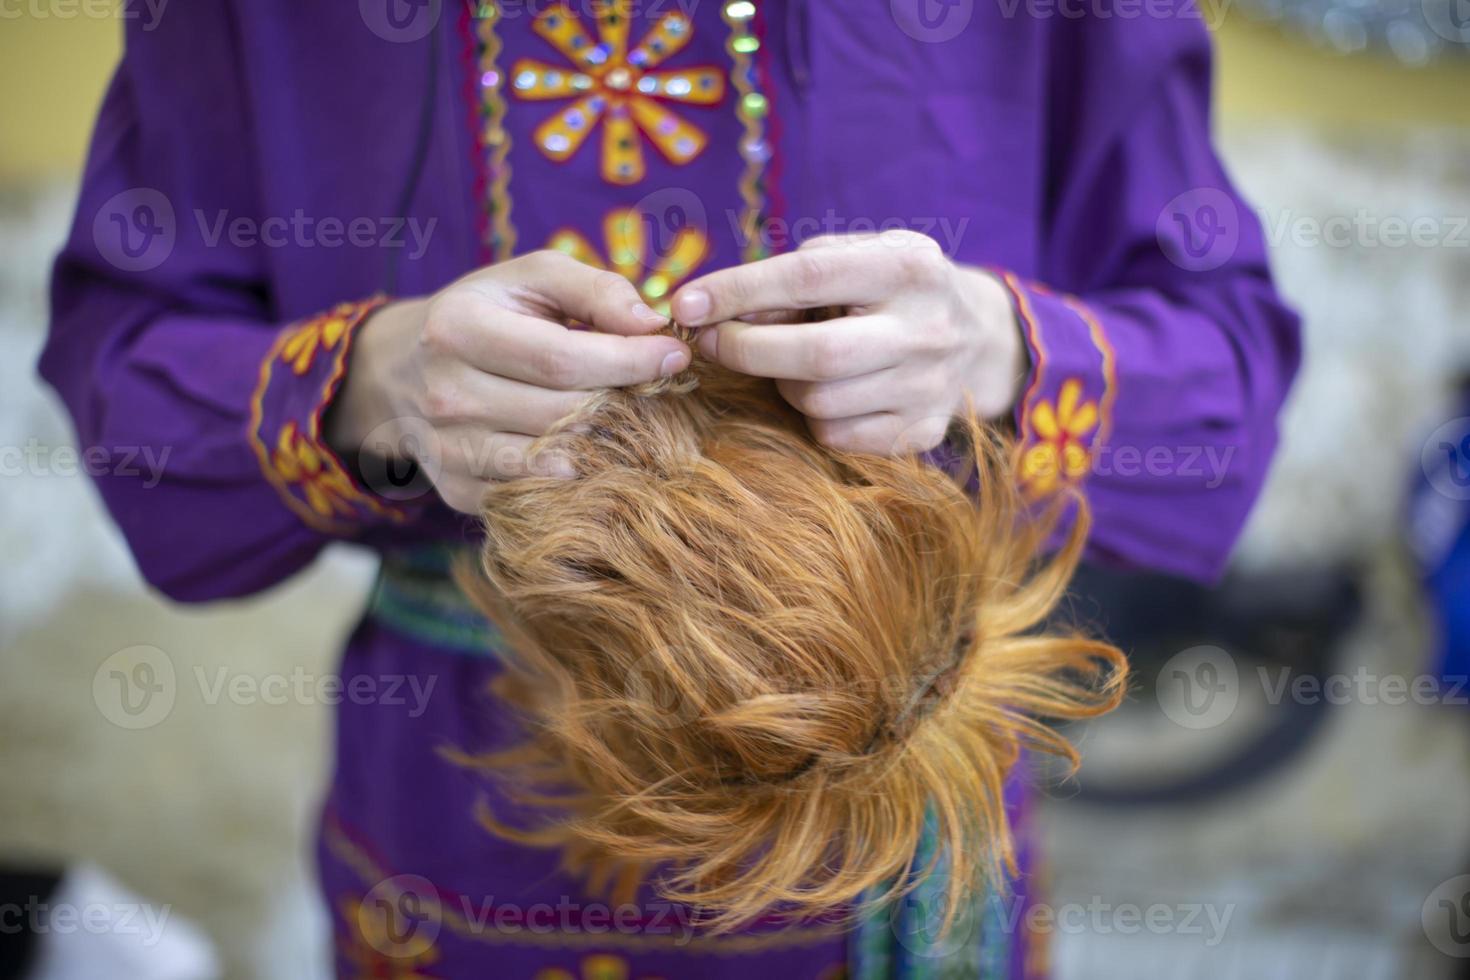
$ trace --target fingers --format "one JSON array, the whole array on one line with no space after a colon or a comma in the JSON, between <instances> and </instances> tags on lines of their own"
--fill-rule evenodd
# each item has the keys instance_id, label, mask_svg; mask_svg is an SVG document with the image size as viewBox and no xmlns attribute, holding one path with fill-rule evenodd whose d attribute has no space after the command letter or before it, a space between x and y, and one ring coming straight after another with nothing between
<instances>
[{"instance_id":1,"label":"fingers","mask_svg":"<svg viewBox=\"0 0 1470 980\"><path fill-rule=\"evenodd\" d=\"M510 311L490 296L463 290L436 301L430 311L424 333L425 343L436 352L458 357L482 371L545 388L565 391L628 386L675 374L688 366L691 354L686 345L671 336L627 336L572 329L536 316Z\"/></svg>"},{"instance_id":2,"label":"fingers","mask_svg":"<svg viewBox=\"0 0 1470 980\"><path fill-rule=\"evenodd\" d=\"M669 319L648 308L629 279L615 272L595 268L554 250L544 250L520 257L506 264L505 274L516 277L511 293L528 306L528 312L555 319L575 319L605 333L628 335L646 334L667 325Z\"/></svg>"},{"instance_id":3,"label":"fingers","mask_svg":"<svg viewBox=\"0 0 1470 980\"><path fill-rule=\"evenodd\" d=\"M589 395L584 391L558 391L474 370L465 366L448 380L436 382L425 395L424 404L426 420L437 427L477 423L500 431L535 436L541 435L558 422L576 412Z\"/></svg>"},{"instance_id":4,"label":"fingers","mask_svg":"<svg viewBox=\"0 0 1470 980\"><path fill-rule=\"evenodd\" d=\"M756 376L790 380L825 381L868 374L898 364L904 353L898 342L903 336L902 325L884 314L844 317L815 323L762 325L730 320L701 331L695 342L706 357L734 370Z\"/></svg>"},{"instance_id":5,"label":"fingers","mask_svg":"<svg viewBox=\"0 0 1470 980\"><path fill-rule=\"evenodd\" d=\"M935 241L913 234L894 240L882 235L839 241L823 240L797 251L711 273L683 286L672 298L673 317L682 325L702 326L765 311L830 306L862 306L875 304L901 292L927 289L941 283L950 273L950 264Z\"/></svg>"},{"instance_id":6,"label":"fingers","mask_svg":"<svg viewBox=\"0 0 1470 980\"><path fill-rule=\"evenodd\" d=\"M808 424L814 438L820 443L835 450L876 455L899 455L930 450L939 445L947 432L950 419L938 416L913 420L892 413L882 412L833 420L809 419Z\"/></svg>"},{"instance_id":7,"label":"fingers","mask_svg":"<svg viewBox=\"0 0 1470 980\"><path fill-rule=\"evenodd\" d=\"M897 411L914 400L910 385L904 381L899 371L890 368L868 374L829 382L783 380L777 381L777 387L784 400L810 419L834 420L877 412Z\"/></svg>"}]
</instances>

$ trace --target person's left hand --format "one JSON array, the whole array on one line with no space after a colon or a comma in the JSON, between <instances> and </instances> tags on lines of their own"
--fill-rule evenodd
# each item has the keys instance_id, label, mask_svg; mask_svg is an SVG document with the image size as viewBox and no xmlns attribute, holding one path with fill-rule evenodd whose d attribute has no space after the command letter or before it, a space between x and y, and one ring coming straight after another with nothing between
<instances>
[{"instance_id":1,"label":"person's left hand","mask_svg":"<svg viewBox=\"0 0 1470 980\"><path fill-rule=\"evenodd\" d=\"M951 262L933 239L914 232L889 232L873 235L824 237L805 242L797 251L712 273L685 284L672 298L673 318L683 326L702 327L695 342L705 356L739 372L776 379L781 395L807 418L814 438L833 449L889 455L930 449L941 443L952 420L967 408L986 419L1001 417L1014 407L1027 366L1027 355L1004 286L990 273ZM796 310L842 307L843 316L818 322L797 322Z\"/></svg>"}]
</instances>

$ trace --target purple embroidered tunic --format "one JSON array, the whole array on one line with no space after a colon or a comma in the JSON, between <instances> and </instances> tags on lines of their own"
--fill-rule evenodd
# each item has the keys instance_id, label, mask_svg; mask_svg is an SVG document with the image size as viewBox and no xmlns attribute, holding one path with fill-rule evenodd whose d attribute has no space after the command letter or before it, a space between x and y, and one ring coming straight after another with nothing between
<instances>
[{"instance_id":1,"label":"purple embroidered tunic","mask_svg":"<svg viewBox=\"0 0 1470 980\"><path fill-rule=\"evenodd\" d=\"M333 539L381 550L391 571L343 657L342 678L413 675L434 687L421 716L397 705L344 703L322 835L321 880L335 920L342 975L541 977L839 977L852 944L826 924L689 938L686 912L645 899L629 909L601 906L545 852L516 848L485 833L474 814L495 791L457 758L516 737L485 688L496 668L483 627L444 597L442 569L423 549L473 541L471 524L427 496L404 500L375 493L321 442L320 420L343 376L353 333L376 294L425 295L478 265L549 246L629 275L654 305L692 275L780 251L814 235L906 227L932 234L956 261L994 267L1008 283L1032 359L1017 419L1027 488L1038 496L1080 482L1093 507L1092 557L1204 578L1218 573L1259 487L1274 444L1274 419L1299 359L1297 322L1272 289L1258 228L1209 145L1209 44L1199 16L1183 5L1164 16L1048 17L1003 3L930 6L926 0L711 0L707 3L317 3L218 0L174 5L152 30L129 21L126 53L100 112L73 233L55 268L52 333L40 369L69 405L84 446L169 448L167 473L155 487L121 467L98 485L149 583L188 603L247 595L292 576ZM965 970L893 961L892 974L1018 976L1043 961L1012 928L976 930Z\"/></svg>"}]
</instances>

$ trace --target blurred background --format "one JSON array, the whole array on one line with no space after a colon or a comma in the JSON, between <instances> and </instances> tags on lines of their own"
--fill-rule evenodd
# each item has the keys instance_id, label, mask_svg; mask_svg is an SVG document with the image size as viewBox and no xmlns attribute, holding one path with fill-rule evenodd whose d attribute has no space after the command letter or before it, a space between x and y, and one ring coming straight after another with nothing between
<instances>
[{"instance_id":1,"label":"blurred background","mask_svg":"<svg viewBox=\"0 0 1470 980\"><path fill-rule=\"evenodd\" d=\"M1208 15L1218 39L1217 137L1236 178L1263 218L1283 290L1306 316L1307 361L1285 416L1281 454L1226 582L1211 591L1153 577L1083 574L1073 608L1131 649L1140 682L1125 710L1075 733L1086 755L1085 778L1052 786L1043 809L1051 904L1058 914L1050 954L1058 978L1470 977L1470 639L1470 101L1470 11L1462 0L1245 0ZM168 605L147 593L74 456L60 406L32 373L46 320L45 275L68 222L86 138L120 43L114 5L15 3L0 9L0 554L0 866L73 868L60 889L121 909L178 951L172 976L307 977L326 975L326 924L313 895L308 857L317 795L326 775L329 707L313 697L210 698L208 678L220 663L258 676L326 673L375 573L372 559L340 549L292 584L251 601L191 609ZM136 646L160 648L179 674L199 674L142 717L122 714L101 694L111 657ZM107 937L76 928L76 944L101 947ZM115 963L91 976L133 976ZM6 904L0 931L20 912Z\"/></svg>"}]
</instances>

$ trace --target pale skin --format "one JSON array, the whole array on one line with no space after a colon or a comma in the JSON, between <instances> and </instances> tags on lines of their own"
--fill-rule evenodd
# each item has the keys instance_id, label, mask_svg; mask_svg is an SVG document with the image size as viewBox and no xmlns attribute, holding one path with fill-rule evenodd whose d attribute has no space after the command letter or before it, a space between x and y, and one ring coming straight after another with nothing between
<instances>
[{"instance_id":1,"label":"pale skin","mask_svg":"<svg viewBox=\"0 0 1470 980\"><path fill-rule=\"evenodd\" d=\"M806 417L814 438L833 449L880 454L919 452L938 445L952 420L968 411L992 420L1012 411L1027 369L1027 354L1005 289L989 272L950 261L934 241L918 233L890 233L813 239L794 252L708 274L683 285L670 300L675 320L700 329L695 341L702 355L736 371L775 379L781 395ZM455 510L475 514L488 484L527 475L570 476L570 463L552 454L527 455L533 440L574 410L591 390L637 384L679 372L690 363L691 351L672 336L649 336L668 322L647 307L628 280L553 252L537 252L471 273L428 298L399 301L382 308L359 330L345 382L327 419L327 440L339 449L404 446L403 433L428 426L435 458L419 460L440 496ZM820 322L801 322L796 311L837 307L844 315ZM591 330L570 330L567 319L591 325Z\"/></svg>"}]
</instances>

